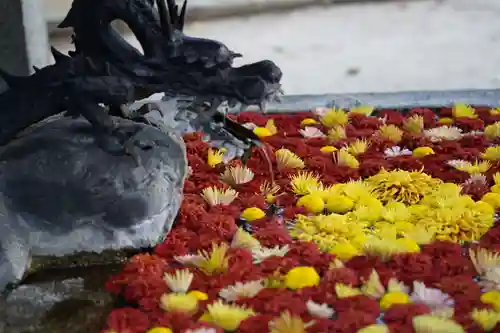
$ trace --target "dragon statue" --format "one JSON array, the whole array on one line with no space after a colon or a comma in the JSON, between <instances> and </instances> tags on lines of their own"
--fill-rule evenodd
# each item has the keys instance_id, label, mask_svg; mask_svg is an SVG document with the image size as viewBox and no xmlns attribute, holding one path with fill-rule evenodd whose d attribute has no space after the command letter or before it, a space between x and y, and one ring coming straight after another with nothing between
<instances>
[{"instance_id":1,"label":"dragon statue","mask_svg":"<svg viewBox=\"0 0 500 333\"><path fill-rule=\"evenodd\" d=\"M89 240L103 240L96 247L101 249L110 242L109 237L116 237L113 249L136 242L118 239L122 234L144 243L143 229L152 234L148 242L156 235L168 232L172 222L166 225L167 218L173 220L180 204L183 182L188 168L183 146L160 134L169 132L167 127L147 123L148 108L134 114L127 111L131 103L158 93L191 100L185 107L196 115L191 124L217 140L239 141L250 147L259 141L253 132L229 119L221 109L224 105L258 105L264 112L266 102L278 98L281 93L281 70L270 59L237 67L233 66L233 60L242 56L218 41L187 36L184 32L187 2L180 7L172 0L74 0L70 11L59 27L72 29L75 50L66 55L52 48L55 64L36 69L32 75L24 77L12 75L1 69L0 74L9 87L0 96L0 188L0 209L4 216L0 222L0 290L10 290L26 275L32 255L64 255L71 250L93 251ZM114 20L122 20L127 24L141 45L142 53L126 41L112 26ZM140 155L147 161L136 168L125 158ZM87 140L86 134L89 127L94 140ZM151 139L147 145L141 144L141 137ZM53 115L60 121L46 123ZM56 142L58 146L49 148L49 142ZM161 146L156 150L151 146L159 142ZM70 141L73 133L81 136ZM78 245L72 237L80 237ZM42 129L38 124L48 124ZM161 166L153 168L153 162ZM34 128L30 135L24 134Z\"/></svg>"},{"instance_id":2,"label":"dragon statue","mask_svg":"<svg viewBox=\"0 0 500 333\"><path fill-rule=\"evenodd\" d=\"M210 135L230 139L234 137L245 140L257 140L250 131L233 123L225 117L215 117L222 103L248 105L255 104L264 109L267 101L278 98L281 91L281 71L270 59L238 67L233 67L233 60L241 55L230 50L226 45L214 40L186 36L183 31L186 14L186 0L180 10L173 0L119 0L74 0L69 13L58 27L63 28L72 28L74 32L72 38L76 49L67 56L52 48L55 64L35 71L33 75L26 77L17 77L2 71L2 76L11 89L0 95L0 103L9 111L1 113L0 145L7 143L25 128L39 121L63 111L72 116L82 116L92 124L99 145L108 152L114 154L131 153L127 144L134 133L126 132L116 124L112 116L127 117L124 106L157 93L164 93L171 97L183 96L192 97L193 101L188 107L197 114L194 126L203 129ZM143 53L128 43L110 24L116 20L122 20L128 25L141 45ZM212 126L214 122L220 126Z\"/></svg>"}]
</instances>

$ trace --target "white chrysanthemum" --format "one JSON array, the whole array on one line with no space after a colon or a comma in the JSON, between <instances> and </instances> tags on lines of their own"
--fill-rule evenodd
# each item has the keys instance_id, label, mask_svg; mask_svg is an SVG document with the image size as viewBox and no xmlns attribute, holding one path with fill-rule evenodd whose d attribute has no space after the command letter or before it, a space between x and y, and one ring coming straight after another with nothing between
<instances>
[{"instance_id":1,"label":"white chrysanthemum","mask_svg":"<svg viewBox=\"0 0 500 333\"><path fill-rule=\"evenodd\" d=\"M289 247L290 246L287 245L283 246L276 246L272 248L260 248L252 249L253 262L257 264L260 263L266 259L273 256L278 256L282 257L286 255L289 251Z\"/></svg>"},{"instance_id":2,"label":"white chrysanthemum","mask_svg":"<svg viewBox=\"0 0 500 333\"><path fill-rule=\"evenodd\" d=\"M330 111L330 109L325 107L317 107L313 109L312 112L315 116L320 117L324 116L326 113Z\"/></svg>"},{"instance_id":3,"label":"white chrysanthemum","mask_svg":"<svg viewBox=\"0 0 500 333\"><path fill-rule=\"evenodd\" d=\"M225 183L230 186L234 187L238 185L245 184L253 180L254 176L254 172L247 167L243 166L237 166L233 167L227 167L221 175L221 181Z\"/></svg>"},{"instance_id":4,"label":"white chrysanthemum","mask_svg":"<svg viewBox=\"0 0 500 333\"><path fill-rule=\"evenodd\" d=\"M385 157L389 158L394 157L403 156L407 156L412 155L412 153L409 149L403 148L402 148L399 146L393 146L393 147L385 149L384 152Z\"/></svg>"},{"instance_id":5,"label":"white chrysanthemum","mask_svg":"<svg viewBox=\"0 0 500 333\"><path fill-rule=\"evenodd\" d=\"M196 263L199 263L202 259L203 261L203 257L200 255L187 254L187 255L178 256L174 256L174 260L184 265L189 265L191 264L196 265Z\"/></svg>"},{"instance_id":6,"label":"white chrysanthemum","mask_svg":"<svg viewBox=\"0 0 500 333\"><path fill-rule=\"evenodd\" d=\"M449 160L445 163L448 165L454 168L460 168L468 164L468 162L464 160L456 159L452 160Z\"/></svg>"},{"instance_id":7,"label":"white chrysanthemum","mask_svg":"<svg viewBox=\"0 0 500 333\"><path fill-rule=\"evenodd\" d=\"M487 291L500 291L500 267L496 266L498 267L493 267L485 271L485 273L480 277L480 281L478 283L482 288L482 290Z\"/></svg>"},{"instance_id":8,"label":"white chrysanthemum","mask_svg":"<svg viewBox=\"0 0 500 333\"><path fill-rule=\"evenodd\" d=\"M331 318L335 311L326 304L320 304L315 302L311 300L308 300L306 304L307 309L310 315L315 317L326 318Z\"/></svg>"},{"instance_id":9,"label":"white chrysanthemum","mask_svg":"<svg viewBox=\"0 0 500 333\"><path fill-rule=\"evenodd\" d=\"M305 138L322 138L326 136L321 130L315 127L307 126L303 129L300 129L299 131L301 135Z\"/></svg>"},{"instance_id":10,"label":"white chrysanthemum","mask_svg":"<svg viewBox=\"0 0 500 333\"><path fill-rule=\"evenodd\" d=\"M199 328L195 329L189 329L183 332L186 333L217 333L217 330L214 328Z\"/></svg>"},{"instance_id":11,"label":"white chrysanthemum","mask_svg":"<svg viewBox=\"0 0 500 333\"><path fill-rule=\"evenodd\" d=\"M241 298L249 298L253 297L259 293L264 287L263 280L255 280L257 281L252 281L244 283L238 282L234 285L228 286L220 290L219 295L223 299L228 302L233 302Z\"/></svg>"},{"instance_id":12,"label":"white chrysanthemum","mask_svg":"<svg viewBox=\"0 0 500 333\"><path fill-rule=\"evenodd\" d=\"M239 194L233 189L221 189L214 186L203 189L201 194L204 200L211 206L223 205L226 206L230 204Z\"/></svg>"},{"instance_id":13,"label":"white chrysanthemum","mask_svg":"<svg viewBox=\"0 0 500 333\"><path fill-rule=\"evenodd\" d=\"M172 274L165 273L164 278L168 286L172 292L177 293L185 293L188 291L194 277L194 275L187 269L183 269L181 270L177 270Z\"/></svg>"},{"instance_id":14,"label":"white chrysanthemum","mask_svg":"<svg viewBox=\"0 0 500 333\"><path fill-rule=\"evenodd\" d=\"M188 178L193 174L193 170L191 166L188 166L187 175Z\"/></svg>"},{"instance_id":15,"label":"white chrysanthemum","mask_svg":"<svg viewBox=\"0 0 500 333\"><path fill-rule=\"evenodd\" d=\"M460 128L453 126L442 126L438 127L432 128L423 131L424 136L428 137L432 142L438 142L444 140L459 140L463 136L462 132L463 132Z\"/></svg>"},{"instance_id":16,"label":"white chrysanthemum","mask_svg":"<svg viewBox=\"0 0 500 333\"><path fill-rule=\"evenodd\" d=\"M470 177L470 178L465 181L464 184L465 185L478 184L482 184L486 185L487 183L487 179L485 175L480 174L476 174L471 176Z\"/></svg>"},{"instance_id":17,"label":"white chrysanthemum","mask_svg":"<svg viewBox=\"0 0 500 333\"><path fill-rule=\"evenodd\" d=\"M258 127L255 123L249 122L245 123L242 126L248 129L253 130L257 128Z\"/></svg>"},{"instance_id":18,"label":"white chrysanthemum","mask_svg":"<svg viewBox=\"0 0 500 333\"><path fill-rule=\"evenodd\" d=\"M432 310L436 310L442 308L452 307L454 304L454 300L447 294L436 288L430 288L426 287L424 283L418 281L414 281L413 286L413 292L409 295L413 302L418 303L422 303L428 306Z\"/></svg>"}]
</instances>

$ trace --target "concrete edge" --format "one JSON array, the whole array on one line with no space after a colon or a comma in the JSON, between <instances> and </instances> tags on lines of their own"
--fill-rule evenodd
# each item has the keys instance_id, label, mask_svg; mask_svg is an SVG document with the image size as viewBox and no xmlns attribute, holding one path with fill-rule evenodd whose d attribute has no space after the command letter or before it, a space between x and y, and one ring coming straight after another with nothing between
<instances>
[{"instance_id":1,"label":"concrete edge","mask_svg":"<svg viewBox=\"0 0 500 333\"><path fill-rule=\"evenodd\" d=\"M227 6L228 5L210 6L194 6L189 9L188 18L188 22L207 21L235 17L244 17L256 15L290 11L303 8L319 6L344 5L366 3L374 3L397 2L403 3L407 2L424 1L426 0L303 0L271 1L269 0L265 2L249 3L238 4ZM50 37L65 37L71 35L71 29L58 29L57 26L60 22L50 18L47 24ZM128 29L122 25L116 28L122 32L126 32Z\"/></svg>"},{"instance_id":2,"label":"concrete edge","mask_svg":"<svg viewBox=\"0 0 500 333\"><path fill-rule=\"evenodd\" d=\"M382 109L386 108L403 109L419 107L443 107L450 106L456 103L463 103L475 106L480 106L495 107L500 106L500 89L472 89L468 90L434 91L412 91L388 93L364 93L342 94L308 95L294 95L284 96L281 103L271 103L268 108L269 113L283 113L308 111L317 107L328 107L334 104L339 107L345 108L349 108L356 105L367 105ZM239 112L239 108L237 107L230 110L231 114ZM248 111L257 110L257 107L250 107Z\"/></svg>"}]
</instances>

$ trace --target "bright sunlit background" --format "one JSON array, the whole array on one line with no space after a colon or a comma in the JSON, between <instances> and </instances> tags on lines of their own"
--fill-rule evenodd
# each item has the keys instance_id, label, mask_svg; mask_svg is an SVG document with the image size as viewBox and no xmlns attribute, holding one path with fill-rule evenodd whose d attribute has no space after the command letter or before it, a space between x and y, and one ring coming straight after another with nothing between
<instances>
[{"instance_id":1,"label":"bright sunlit background","mask_svg":"<svg viewBox=\"0 0 500 333\"><path fill-rule=\"evenodd\" d=\"M500 88L500 0L429 0L413 1L397 0L391 2L338 5L297 10L293 12L193 23L187 29L188 34L221 40L234 50L244 54L243 62L250 62L265 58L273 60L284 70L284 90L289 94L314 94L332 92L350 92L459 89L466 88ZM65 39L58 38L52 42L65 49L70 48Z\"/></svg>"}]
</instances>

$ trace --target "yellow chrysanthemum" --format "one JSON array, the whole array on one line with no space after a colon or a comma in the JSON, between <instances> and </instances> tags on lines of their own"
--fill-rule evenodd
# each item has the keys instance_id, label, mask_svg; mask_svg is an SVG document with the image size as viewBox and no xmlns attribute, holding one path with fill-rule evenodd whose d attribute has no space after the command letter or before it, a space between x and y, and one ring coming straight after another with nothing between
<instances>
[{"instance_id":1,"label":"yellow chrysanthemum","mask_svg":"<svg viewBox=\"0 0 500 333\"><path fill-rule=\"evenodd\" d=\"M328 195L326 198L326 206L325 206L328 211L334 213L343 214L348 212L352 210L355 204L353 200L347 196L345 195L337 195L331 194L333 195Z\"/></svg>"},{"instance_id":2,"label":"yellow chrysanthemum","mask_svg":"<svg viewBox=\"0 0 500 333\"><path fill-rule=\"evenodd\" d=\"M490 140L500 137L500 122L495 122L495 123L488 125L485 127L484 132L485 137Z\"/></svg>"},{"instance_id":3,"label":"yellow chrysanthemum","mask_svg":"<svg viewBox=\"0 0 500 333\"><path fill-rule=\"evenodd\" d=\"M213 150L211 147L209 150L208 148L207 163L210 167L214 167L222 163L223 161L225 150L221 149L217 150Z\"/></svg>"},{"instance_id":4,"label":"yellow chrysanthemum","mask_svg":"<svg viewBox=\"0 0 500 333\"><path fill-rule=\"evenodd\" d=\"M264 127L256 127L253 131L256 135L262 138L264 137L268 137L276 134L277 133L277 129L275 125L274 120L271 119L270 121L269 119Z\"/></svg>"},{"instance_id":5,"label":"yellow chrysanthemum","mask_svg":"<svg viewBox=\"0 0 500 333\"><path fill-rule=\"evenodd\" d=\"M299 316L292 315L288 312L283 312L280 317L273 320L269 323L269 327L270 333L306 333L307 326Z\"/></svg>"},{"instance_id":6,"label":"yellow chrysanthemum","mask_svg":"<svg viewBox=\"0 0 500 333\"><path fill-rule=\"evenodd\" d=\"M485 304L489 304L498 312L500 312L500 290L493 290L485 293L481 295L480 300Z\"/></svg>"},{"instance_id":7,"label":"yellow chrysanthemum","mask_svg":"<svg viewBox=\"0 0 500 333\"><path fill-rule=\"evenodd\" d=\"M481 154L481 158L491 161L496 161L500 160L500 146L493 146L487 148L484 153Z\"/></svg>"},{"instance_id":8,"label":"yellow chrysanthemum","mask_svg":"<svg viewBox=\"0 0 500 333\"><path fill-rule=\"evenodd\" d=\"M160 298L160 305L165 311L172 312L180 312L187 313L191 314L196 312L198 308L198 299L191 295L183 294L169 293L171 294L163 294Z\"/></svg>"},{"instance_id":9,"label":"yellow chrysanthemum","mask_svg":"<svg viewBox=\"0 0 500 333\"><path fill-rule=\"evenodd\" d=\"M360 105L358 106L352 107L349 111L349 113L354 114L359 114L367 116L370 116L373 112L375 109L375 107L373 106L364 105Z\"/></svg>"},{"instance_id":10,"label":"yellow chrysanthemum","mask_svg":"<svg viewBox=\"0 0 500 333\"><path fill-rule=\"evenodd\" d=\"M317 121L315 119L311 118L306 118L302 120L300 124L302 128L303 127L307 126L316 125L317 123Z\"/></svg>"},{"instance_id":11,"label":"yellow chrysanthemum","mask_svg":"<svg viewBox=\"0 0 500 333\"><path fill-rule=\"evenodd\" d=\"M386 294L380 299L380 305L381 309L386 310L387 310L392 306L396 304L406 304L410 303L410 299L408 295L406 293L400 292L390 292Z\"/></svg>"},{"instance_id":12,"label":"yellow chrysanthemum","mask_svg":"<svg viewBox=\"0 0 500 333\"><path fill-rule=\"evenodd\" d=\"M305 266L301 267L295 267L290 270L285 276L284 282L287 288L292 289L299 289L309 287L313 287L318 285L320 281L320 277L314 267Z\"/></svg>"},{"instance_id":13,"label":"yellow chrysanthemum","mask_svg":"<svg viewBox=\"0 0 500 333\"><path fill-rule=\"evenodd\" d=\"M355 169L359 168L360 163L359 162L356 158L356 157L351 154L344 148L343 148L338 151L334 153L334 160L337 164L348 167L354 169Z\"/></svg>"},{"instance_id":14,"label":"yellow chrysanthemum","mask_svg":"<svg viewBox=\"0 0 500 333\"><path fill-rule=\"evenodd\" d=\"M145 332L148 333L173 333L173 332L170 328L164 327L154 327Z\"/></svg>"},{"instance_id":15,"label":"yellow chrysanthemum","mask_svg":"<svg viewBox=\"0 0 500 333\"><path fill-rule=\"evenodd\" d=\"M467 105L462 103L458 103L452 106L452 114L454 118L468 118L475 119L478 117L474 109L469 105Z\"/></svg>"},{"instance_id":16,"label":"yellow chrysanthemum","mask_svg":"<svg viewBox=\"0 0 500 333\"><path fill-rule=\"evenodd\" d=\"M337 149L336 147L327 145L328 146L324 146L320 148L320 151L324 153L332 153L338 150Z\"/></svg>"},{"instance_id":17,"label":"yellow chrysanthemum","mask_svg":"<svg viewBox=\"0 0 500 333\"><path fill-rule=\"evenodd\" d=\"M428 155L432 155L436 153L434 151L432 148L428 147L418 147L412 151L412 155L415 157L420 158Z\"/></svg>"},{"instance_id":18,"label":"yellow chrysanthemum","mask_svg":"<svg viewBox=\"0 0 500 333\"><path fill-rule=\"evenodd\" d=\"M492 330L497 324L500 320L500 313L490 309L474 309L471 314L471 316L476 324L484 330L482 331L488 332Z\"/></svg>"},{"instance_id":19,"label":"yellow chrysanthemum","mask_svg":"<svg viewBox=\"0 0 500 333\"><path fill-rule=\"evenodd\" d=\"M263 218L267 215L266 214L263 210L257 207L251 207L244 209L240 216L244 219L250 222L258 220Z\"/></svg>"},{"instance_id":20,"label":"yellow chrysanthemum","mask_svg":"<svg viewBox=\"0 0 500 333\"><path fill-rule=\"evenodd\" d=\"M338 282L335 286L335 291L338 298L345 298L353 296L361 295L362 293L360 289L347 285L339 283Z\"/></svg>"},{"instance_id":21,"label":"yellow chrysanthemum","mask_svg":"<svg viewBox=\"0 0 500 333\"><path fill-rule=\"evenodd\" d=\"M413 327L416 333L465 333L465 329L460 325L453 320L436 316L430 315L421 315L413 318L412 321Z\"/></svg>"},{"instance_id":22,"label":"yellow chrysanthemum","mask_svg":"<svg viewBox=\"0 0 500 333\"><path fill-rule=\"evenodd\" d=\"M359 249L352 245L352 243L348 242L341 242L343 243L338 243L335 245L330 249L330 253L335 255L338 258L344 261L346 261L350 259L355 256L361 255L362 253Z\"/></svg>"},{"instance_id":23,"label":"yellow chrysanthemum","mask_svg":"<svg viewBox=\"0 0 500 333\"><path fill-rule=\"evenodd\" d=\"M221 300L207 306L207 311L201 316L199 320L203 322L207 322L215 325L227 331L232 332L237 330L241 322L246 319L250 317L256 315L254 311L241 306L231 305L224 304Z\"/></svg>"},{"instance_id":24,"label":"yellow chrysanthemum","mask_svg":"<svg viewBox=\"0 0 500 333\"><path fill-rule=\"evenodd\" d=\"M260 246L260 242L249 233L242 229L243 228L239 228L233 237L231 244L231 248L243 248L250 249L259 248Z\"/></svg>"},{"instance_id":25,"label":"yellow chrysanthemum","mask_svg":"<svg viewBox=\"0 0 500 333\"><path fill-rule=\"evenodd\" d=\"M210 252L204 251L199 251L200 260L196 261L195 264L198 267L204 272L209 275L223 273L227 271L229 257L228 259L227 253L229 246L224 243L219 245L215 244L212 245L212 249Z\"/></svg>"},{"instance_id":26,"label":"yellow chrysanthemum","mask_svg":"<svg viewBox=\"0 0 500 333\"><path fill-rule=\"evenodd\" d=\"M424 119L422 116L418 115L414 115L404 121L403 126L404 130L412 134L420 134L424 128Z\"/></svg>"},{"instance_id":27,"label":"yellow chrysanthemum","mask_svg":"<svg viewBox=\"0 0 500 333\"><path fill-rule=\"evenodd\" d=\"M277 165L278 169L302 169L306 166L303 160L290 150L284 148L280 148L282 149L279 149L275 152L276 160Z\"/></svg>"},{"instance_id":28,"label":"yellow chrysanthemum","mask_svg":"<svg viewBox=\"0 0 500 333\"><path fill-rule=\"evenodd\" d=\"M321 196L318 194L307 194L298 199L296 205L298 207L304 207L307 212L314 214L318 214L323 212L325 208L325 203Z\"/></svg>"},{"instance_id":29,"label":"yellow chrysanthemum","mask_svg":"<svg viewBox=\"0 0 500 333\"><path fill-rule=\"evenodd\" d=\"M374 324L367 326L358 330L356 333L389 333L390 331L388 326L384 324Z\"/></svg>"},{"instance_id":30,"label":"yellow chrysanthemum","mask_svg":"<svg viewBox=\"0 0 500 333\"><path fill-rule=\"evenodd\" d=\"M343 125L347 124L349 122L349 118L346 112L340 109L334 107L323 115L320 119L321 123L325 126L329 128L333 128L334 126Z\"/></svg>"},{"instance_id":31,"label":"yellow chrysanthemum","mask_svg":"<svg viewBox=\"0 0 500 333\"><path fill-rule=\"evenodd\" d=\"M290 177L290 185L293 192L297 195L305 195L310 194L314 192L321 191L323 190L323 186L320 180L318 175L311 172L300 172L297 174L295 174Z\"/></svg>"},{"instance_id":32,"label":"yellow chrysanthemum","mask_svg":"<svg viewBox=\"0 0 500 333\"><path fill-rule=\"evenodd\" d=\"M492 165L489 161L477 161L473 162L463 161L462 162L455 165L453 165L457 170L461 171L466 172L471 175L475 175L482 174L486 172L490 169Z\"/></svg>"},{"instance_id":33,"label":"yellow chrysanthemum","mask_svg":"<svg viewBox=\"0 0 500 333\"><path fill-rule=\"evenodd\" d=\"M274 202L276 196L280 190L281 189L279 185L271 183L266 180L260 185L259 190L260 194L265 198L268 203Z\"/></svg>"},{"instance_id":34,"label":"yellow chrysanthemum","mask_svg":"<svg viewBox=\"0 0 500 333\"><path fill-rule=\"evenodd\" d=\"M452 125L454 122L453 118L445 117L439 119L439 124L442 125Z\"/></svg>"},{"instance_id":35,"label":"yellow chrysanthemum","mask_svg":"<svg viewBox=\"0 0 500 333\"><path fill-rule=\"evenodd\" d=\"M365 139L358 139L351 143L347 146L347 152L355 156L365 153L368 148L369 148L370 144L370 142Z\"/></svg>"},{"instance_id":36,"label":"yellow chrysanthemum","mask_svg":"<svg viewBox=\"0 0 500 333\"><path fill-rule=\"evenodd\" d=\"M365 282L361 288L362 293L375 299L379 299L384 296L385 292L385 289L380 280L380 278L376 270L374 269L370 275L368 280Z\"/></svg>"},{"instance_id":37,"label":"yellow chrysanthemum","mask_svg":"<svg viewBox=\"0 0 500 333\"><path fill-rule=\"evenodd\" d=\"M336 125L338 126L334 126L330 129L329 130L327 136L328 138L332 143L343 140L346 138L346 134L345 127L340 125Z\"/></svg>"},{"instance_id":38,"label":"yellow chrysanthemum","mask_svg":"<svg viewBox=\"0 0 500 333\"><path fill-rule=\"evenodd\" d=\"M421 172L414 171L410 172L402 170L387 171L383 169L377 174L367 179L366 182L373 187L373 194L379 199L384 202L393 201L397 201L409 204L415 204L419 202L422 197L430 193L438 186L442 183L442 181Z\"/></svg>"},{"instance_id":39,"label":"yellow chrysanthemum","mask_svg":"<svg viewBox=\"0 0 500 333\"><path fill-rule=\"evenodd\" d=\"M399 143L402 140L403 132L401 129L396 126L392 124L388 124L390 125L382 125L376 133L379 136L383 138L391 141L395 143Z\"/></svg>"}]
</instances>

